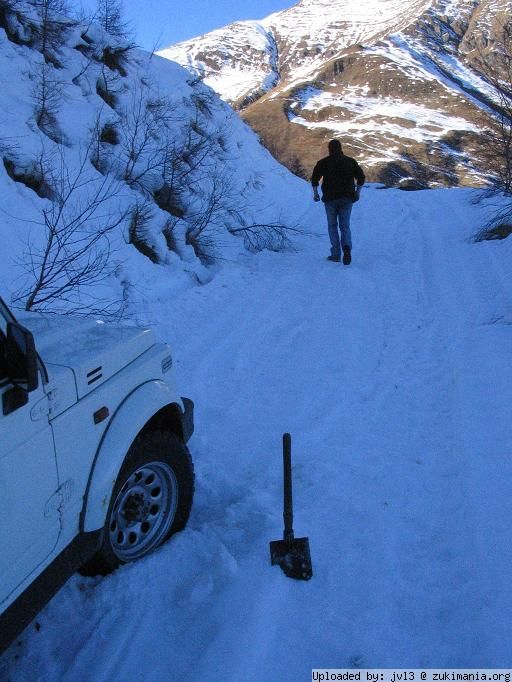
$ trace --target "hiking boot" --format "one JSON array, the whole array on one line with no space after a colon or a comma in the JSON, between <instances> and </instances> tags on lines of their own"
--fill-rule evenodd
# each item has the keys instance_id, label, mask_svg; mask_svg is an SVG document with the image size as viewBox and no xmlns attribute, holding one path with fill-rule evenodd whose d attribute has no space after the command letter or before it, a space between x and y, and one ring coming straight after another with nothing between
<instances>
[{"instance_id":1,"label":"hiking boot","mask_svg":"<svg viewBox=\"0 0 512 682\"><path fill-rule=\"evenodd\" d=\"M351 262L351 251L350 247L344 245L343 250L343 264L348 266Z\"/></svg>"},{"instance_id":2,"label":"hiking boot","mask_svg":"<svg viewBox=\"0 0 512 682\"><path fill-rule=\"evenodd\" d=\"M327 260L334 262L338 262L339 263L341 259L340 258L339 256L333 256L331 255L327 257Z\"/></svg>"}]
</instances>

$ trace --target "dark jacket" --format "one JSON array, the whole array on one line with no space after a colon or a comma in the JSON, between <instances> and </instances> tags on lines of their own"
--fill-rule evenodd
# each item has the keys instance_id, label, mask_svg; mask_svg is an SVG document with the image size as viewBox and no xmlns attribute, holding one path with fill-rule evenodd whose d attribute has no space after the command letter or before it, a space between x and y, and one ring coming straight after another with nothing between
<instances>
[{"instance_id":1,"label":"dark jacket","mask_svg":"<svg viewBox=\"0 0 512 682\"><path fill-rule=\"evenodd\" d=\"M328 156L318 161L314 169L311 180L313 187L317 187L321 178L323 178L322 187L323 202L345 197L353 199L356 199L355 180L358 186L362 186L365 181L365 176L361 168L356 161L352 158L343 154L337 154Z\"/></svg>"}]
</instances>

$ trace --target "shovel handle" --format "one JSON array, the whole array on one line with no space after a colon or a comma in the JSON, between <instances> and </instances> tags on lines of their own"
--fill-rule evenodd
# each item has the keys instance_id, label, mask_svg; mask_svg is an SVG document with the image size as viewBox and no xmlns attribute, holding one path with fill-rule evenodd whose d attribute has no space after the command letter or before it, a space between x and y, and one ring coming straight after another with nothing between
<instances>
[{"instance_id":1,"label":"shovel handle","mask_svg":"<svg viewBox=\"0 0 512 682\"><path fill-rule=\"evenodd\" d=\"M283 512L284 526L284 540L290 542L294 540L293 521L293 509L292 486L291 453L291 436L288 432L283 435L283 471L284 493L284 508Z\"/></svg>"}]
</instances>

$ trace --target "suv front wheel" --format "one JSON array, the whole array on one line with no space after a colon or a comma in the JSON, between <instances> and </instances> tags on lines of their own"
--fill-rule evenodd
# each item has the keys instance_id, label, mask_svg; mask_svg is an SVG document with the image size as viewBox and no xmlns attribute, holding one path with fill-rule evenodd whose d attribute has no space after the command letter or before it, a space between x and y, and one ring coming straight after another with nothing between
<instances>
[{"instance_id":1,"label":"suv front wheel","mask_svg":"<svg viewBox=\"0 0 512 682\"><path fill-rule=\"evenodd\" d=\"M186 445L172 432L146 432L138 436L129 451L115 484L107 515L101 548L82 569L83 573L90 575L109 573L120 565L143 557L166 541L171 535L183 529L188 519L192 503L194 488L194 474L192 461Z\"/></svg>"}]
</instances>

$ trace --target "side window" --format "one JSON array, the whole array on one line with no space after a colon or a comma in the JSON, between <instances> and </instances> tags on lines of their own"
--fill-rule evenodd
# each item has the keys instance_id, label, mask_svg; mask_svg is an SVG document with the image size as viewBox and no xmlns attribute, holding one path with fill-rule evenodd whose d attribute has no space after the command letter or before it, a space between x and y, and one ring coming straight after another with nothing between
<instances>
[{"instance_id":1,"label":"side window","mask_svg":"<svg viewBox=\"0 0 512 682\"><path fill-rule=\"evenodd\" d=\"M7 371L5 353L5 337L2 331L0 329L0 383L7 378Z\"/></svg>"}]
</instances>

